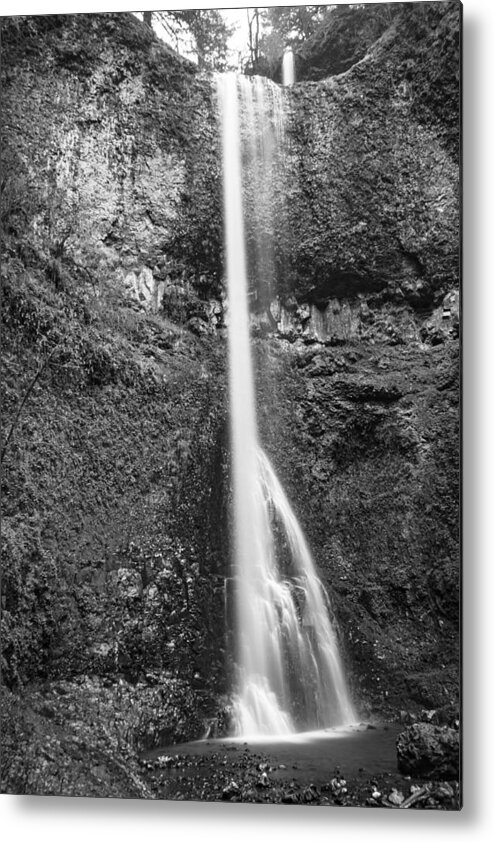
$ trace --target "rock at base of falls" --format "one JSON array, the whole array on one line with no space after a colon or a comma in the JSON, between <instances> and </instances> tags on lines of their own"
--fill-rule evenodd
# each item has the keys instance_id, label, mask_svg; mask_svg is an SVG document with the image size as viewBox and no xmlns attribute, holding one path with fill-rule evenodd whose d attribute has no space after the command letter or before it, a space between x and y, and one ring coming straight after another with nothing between
<instances>
[{"instance_id":1,"label":"rock at base of falls","mask_svg":"<svg viewBox=\"0 0 494 842\"><path fill-rule=\"evenodd\" d=\"M423 778L440 780L457 778L459 771L459 731L445 726L437 726L424 723L418 723L408 727L397 737L397 746L398 768L402 773L418 776Z\"/></svg>"}]
</instances>

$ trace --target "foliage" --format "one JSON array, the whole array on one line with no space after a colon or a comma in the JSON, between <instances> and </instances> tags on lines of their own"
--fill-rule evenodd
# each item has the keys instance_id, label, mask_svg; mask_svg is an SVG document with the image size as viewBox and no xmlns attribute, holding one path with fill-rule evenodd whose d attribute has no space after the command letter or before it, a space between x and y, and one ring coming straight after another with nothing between
<instances>
[{"instance_id":1,"label":"foliage","mask_svg":"<svg viewBox=\"0 0 494 842\"><path fill-rule=\"evenodd\" d=\"M12 228L3 269L3 402L5 429L9 439L3 463L3 676L8 686L18 687L38 677L79 674L89 669L106 675L120 669L135 678L154 666L181 675L185 664L197 687L217 684L224 651L218 646L209 615L217 613L218 593L197 563L221 566L221 550L204 537L209 512L186 485L196 462L207 471L208 452L216 453L214 446L222 392L209 382L208 366L217 366L212 347L196 364L195 340L178 327L133 308L130 300L99 272L89 276L75 259L77 237L59 237L60 224L74 218L64 211L66 197L56 190L53 214L46 205L34 252L26 252L27 226ZM121 583L121 569L146 581L142 597L130 600ZM104 549L104 575L100 579L98 546L109 541L119 558L117 569L109 549ZM64 284L60 284L51 269L54 252ZM81 532L73 517L88 519ZM147 549L136 554L135 547L145 540ZM159 442L154 452L144 444L152 440ZM195 425L191 421L198 412L203 420ZM198 433L191 441L189 426ZM181 530L188 543L181 544ZM125 549L132 537L133 549Z\"/></svg>"},{"instance_id":2,"label":"foliage","mask_svg":"<svg viewBox=\"0 0 494 842\"><path fill-rule=\"evenodd\" d=\"M3 237L19 234L25 227L33 212L33 201L27 174L20 174L10 167L4 168L5 173L2 178L0 188L0 220Z\"/></svg>"},{"instance_id":3,"label":"foliage","mask_svg":"<svg viewBox=\"0 0 494 842\"><path fill-rule=\"evenodd\" d=\"M346 74L313 86L295 86L289 94L293 105L287 127L290 143L304 150L302 157L289 151L286 162L288 223L291 262L282 280L287 291L297 289L317 303L346 291L353 297L360 292L380 292L390 299L402 298L418 309L438 305L458 272L458 171L452 147L458 140L459 122L453 130L451 116L428 113L429 89L435 87L433 60L419 61L413 72L418 86L405 84L394 70L412 52L408 37L419 51L422 42L409 36L409 22L400 14L386 41L372 51L365 63L357 64ZM454 46L457 22L445 3L443 25L452 28L451 39L436 39L430 33L429 56L439 54L447 47L451 69L457 68ZM454 87L448 83L448 95L457 107L459 98L453 99ZM421 18L421 12L406 9L407 14ZM416 122L414 117L419 109L424 118ZM390 53L394 54L394 63L389 62ZM328 124L332 140L328 144Z\"/></svg>"},{"instance_id":4,"label":"foliage","mask_svg":"<svg viewBox=\"0 0 494 842\"><path fill-rule=\"evenodd\" d=\"M1 789L11 794L64 795L91 795L95 797L116 797L153 798L144 778L137 757L137 751L165 742L180 741L202 736L204 725L195 708L195 694L189 685L166 674L157 672L148 674L147 679L133 684L119 678L82 677L35 684L23 691L22 699L4 687L2 694L2 742Z\"/></svg>"},{"instance_id":5,"label":"foliage","mask_svg":"<svg viewBox=\"0 0 494 842\"><path fill-rule=\"evenodd\" d=\"M227 59L228 39L232 31L227 25L220 11L213 9L204 9L196 10L173 10L143 13L145 22L150 26L154 23L162 26L176 47L178 52L188 55L195 54L200 69L216 70L220 72L227 69Z\"/></svg>"},{"instance_id":6,"label":"foliage","mask_svg":"<svg viewBox=\"0 0 494 842\"><path fill-rule=\"evenodd\" d=\"M319 24L299 46L297 50L297 79L317 79L345 72L363 58L372 48L381 36L403 12L403 3L377 3L375 4L344 4L330 8Z\"/></svg>"},{"instance_id":7,"label":"foliage","mask_svg":"<svg viewBox=\"0 0 494 842\"><path fill-rule=\"evenodd\" d=\"M282 40L284 47L288 44L294 46L306 40L315 33L330 11L336 7L329 5L319 5L313 6L274 6L266 9L266 20L274 35Z\"/></svg>"},{"instance_id":8,"label":"foliage","mask_svg":"<svg viewBox=\"0 0 494 842\"><path fill-rule=\"evenodd\" d=\"M281 80L281 60L285 48L290 45L295 53L297 80L318 79L344 72L363 58L372 46L400 15L408 14L404 3L378 3L374 4L345 4L318 6L271 7L267 9L255 9L258 30L255 40L250 43L250 61L245 72L266 75L277 81Z\"/></svg>"},{"instance_id":9,"label":"foliage","mask_svg":"<svg viewBox=\"0 0 494 842\"><path fill-rule=\"evenodd\" d=\"M461 92L460 87L461 60L460 51L460 25L461 7L459 3L450 0L445 3L422 3L416 9L410 4L405 4L403 15L399 20L398 35L407 48L396 62L396 73L405 78L411 94L413 116L420 123L434 126L441 142L456 163L460 159L460 141L459 137Z\"/></svg>"},{"instance_id":10,"label":"foliage","mask_svg":"<svg viewBox=\"0 0 494 842\"><path fill-rule=\"evenodd\" d=\"M277 6L265 8L255 8L247 10L249 26L249 59L244 72L264 75L273 76L276 65L280 62L284 49L289 45L293 47L302 44L316 31L329 12L334 7L326 5L322 6Z\"/></svg>"}]
</instances>

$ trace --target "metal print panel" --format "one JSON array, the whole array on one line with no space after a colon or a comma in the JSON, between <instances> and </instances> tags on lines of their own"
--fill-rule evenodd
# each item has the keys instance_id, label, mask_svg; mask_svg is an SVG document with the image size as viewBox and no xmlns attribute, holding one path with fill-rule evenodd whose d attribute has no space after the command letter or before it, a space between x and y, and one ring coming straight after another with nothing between
<instances>
[{"instance_id":1,"label":"metal print panel","mask_svg":"<svg viewBox=\"0 0 494 842\"><path fill-rule=\"evenodd\" d=\"M422 2L2 17L2 397L3 413L2 462L2 789L3 793L425 810L460 809L459 451L460 46L461 6L456 2Z\"/></svg>"}]
</instances>

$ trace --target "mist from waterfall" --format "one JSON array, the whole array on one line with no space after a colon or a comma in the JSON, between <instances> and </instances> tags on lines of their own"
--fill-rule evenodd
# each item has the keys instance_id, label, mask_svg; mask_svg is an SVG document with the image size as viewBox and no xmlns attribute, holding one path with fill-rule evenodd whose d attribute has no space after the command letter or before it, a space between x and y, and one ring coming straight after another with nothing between
<instances>
[{"instance_id":1,"label":"mist from waterfall","mask_svg":"<svg viewBox=\"0 0 494 842\"><path fill-rule=\"evenodd\" d=\"M226 74L218 76L218 94L222 128L224 215L228 313L230 408L235 530L233 574L235 595L236 683L234 690L234 733L239 736L281 736L312 729L349 724L356 721L339 656L336 635L330 619L330 605L317 573L304 535L288 499L259 440L250 335L249 274L268 283L275 274L273 238L274 223L272 195L275 166L283 144L283 113L280 89L267 80ZM244 205L249 215L249 255L245 244ZM243 198L247 191L254 198L250 203ZM249 174L243 182L243 171Z\"/></svg>"}]
</instances>

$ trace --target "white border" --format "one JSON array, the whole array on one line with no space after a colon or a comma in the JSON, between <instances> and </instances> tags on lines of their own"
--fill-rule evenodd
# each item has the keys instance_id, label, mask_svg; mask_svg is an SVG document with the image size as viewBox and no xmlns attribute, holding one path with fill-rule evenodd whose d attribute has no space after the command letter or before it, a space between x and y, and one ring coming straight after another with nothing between
<instances>
[{"instance_id":1,"label":"white border","mask_svg":"<svg viewBox=\"0 0 494 842\"><path fill-rule=\"evenodd\" d=\"M494 318L494 278L487 277L494 260L494 232L491 205L494 146L491 129L494 34L494 4L489 0L464 0L464 269L463 292L464 362L463 398L464 402L464 563L463 586L464 622L465 807L461 813L384 811L380 810L213 804L0 796L0 820L5 839L34 839L38 842L77 842L108 837L124 842L157 834L168 839L232 840L239 842L253 839L289 842L309 838L311 842L326 840L343 831L347 840L364 838L366 842L381 842L386 838L415 841L419 834L439 841L466 837L483 839L494 815L494 728L492 672L494 635L492 626L493 560L489 556L492 514L490 477L494 474L491 402L493 377L490 336ZM48 2L44 4L27 0L4 0L0 15L155 9L156 3L111 2ZM178 2L165 7L220 7L219 3ZM225 2L224 7L243 7L245 3Z\"/></svg>"}]
</instances>

